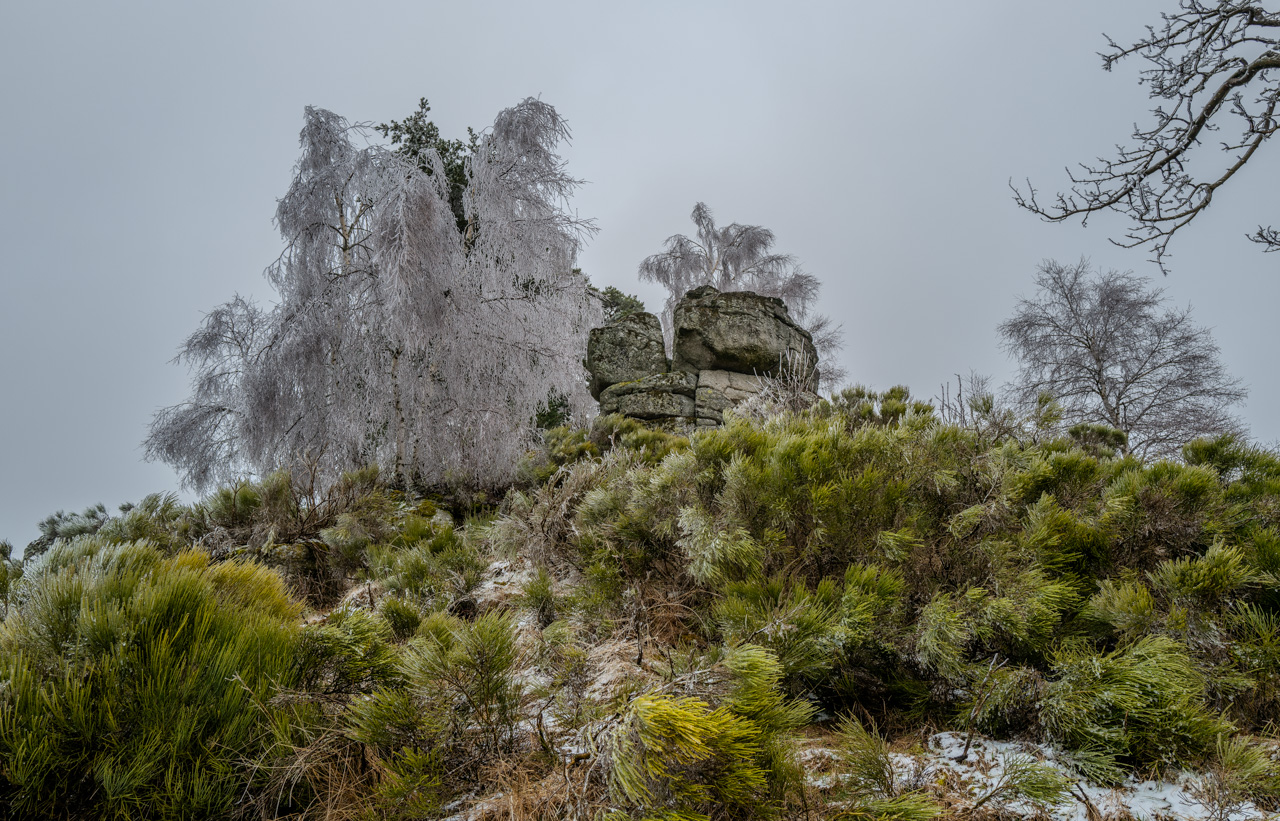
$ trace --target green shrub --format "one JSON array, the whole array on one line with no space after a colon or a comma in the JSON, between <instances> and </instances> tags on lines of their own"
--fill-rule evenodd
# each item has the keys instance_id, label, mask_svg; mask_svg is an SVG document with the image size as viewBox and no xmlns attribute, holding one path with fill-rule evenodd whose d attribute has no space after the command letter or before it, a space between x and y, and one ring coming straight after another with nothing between
<instances>
[{"instance_id":1,"label":"green shrub","mask_svg":"<svg viewBox=\"0 0 1280 821\"><path fill-rule=\"evenodd\" d=\"M1041 720L1049 735L1074 750L1091 751L1137 767L1185 767L1200 761L1213 750L1217 737L1234 730L1229 723L1204 708L1204 681L1185 652L1173 641L1164 637L1146 637L1127 647L1102 656L1081 645L1066 645L1056 654L1041 706Z\"/></svg>"},{"instance_id":2,"label":"green shrub","mask_svg":"<svg viewBox=\"0 0 1280 821\"><path fill-rule=\"evenodd\" d=\"M295 658L295 679L300 693L306 696L335 696L367 693L380 687L401 684L400 659L392 642L394 637L392 627L385 621L357 608L344 608L332 612L324 624L310 625L302 630Z\"/></svg>"},{"instance_id":3,"label":"green shrub","mask_svg":"<svg viewBox=\"0 0 1280 821\"><path fill-rule=\"evenodd\" d=\"M269 727L261 754L248 762L257 777L246 796L256 814L266 817L363 817L377 809L390 769L373 746L378 739L361 737L368 724L354 725L353 715L388 693L404 693L404 679L388 623L359 609L344 609L332 612L325 623L304 627L295 657L294 688L280 693L265 706ZM399 727L387 727L386 735L396 735Z\"/></svg>"},{"instance_id":4,"label":"green shrub","mask_svg":"<svg viewBox=\"0 0 1280 821\"><path fill-rule=\"evenodd\" d=\"M767 774L758 762L761 752L759 729L724 706L715 710L699 699L650 694L634 698L608 740L609 784L616 808L611 818L677 818L690 821L710 821L712 812L740 817L769 817Z\"/></svg>"},{"instance_id":5,"label":"green shrub","mask_svg":"<svg viewBox=\"0 0 1280 821\"><path fill-rule=\"evenodd\" d=\"M1123 431L1102 423L1080 423L1070 427L1067 432L1072 441L1092 456L1099 458L1109 458L1124 450L1128 442L1128 435Z\"/></svg>"},{"instance_id":6,"label":"green shrub","mask_svg":"<svg viewBox=\"0 0 1280 821\"><path fill-rule=\"evenodd\" d=\"M1239 550L1216 543L1203 556L1187 557L1163 562L1149 574L1153 587L1172 601L1202 608L1212 608L1225 601L1243 587L1260 583L1264 579L1251 568Z\"/></svg>"},{"instance_id":7,"label":"green shrub","mask_svg":"<svg viewBox=\"0 0 1280 821\"><path fill-rule=\"evenodd\" d=\"M1201 805L1213 821L1226 821L1246 815L1251 810L1260 809L1274 811L1280 807L1280 764L1264 746L1241 738L1218 737L1214 761L1203 778L1190 789L1192 799Z\"/></svg>"},{"instance_id":8,"label":"green shrub","mask_svg":"<svg viewBox=\"0 0 1280 821\"><path fill-rule=\"evenodd\" d=\"M564 425L550 427L543 432L541 447L533 452L522 467L520 473L525 475L531 483L539 484L544 483L563 467L585 459L599 458L601 452L599 446L588 438L589 432L580 428L574 428Z\"/></svg>"},{"instance_id":9,"label":"green shrub","mask_svg":"<svg viewBox=\"0 0 1280 821\"><path fill-rule=\"evenodd\" d=\"M361 798L361 808L389 818L417 818L437 814L450 792L445 782L449 768L444 759L444 736L446 721L441 717L422 710L422 705L406 690L379 690L368 697L351 702L344 718L347 733L372 751L378 763L381 777Z\"/></svg>"},{"instance_id":10,"label":"green shrub","mask_svg":"<svg viewBox=\"0 0 1280 821\"><path fill-rule=\"evenodd\" d=\"M17 585L23 574L23 566L21 561L12 557L13 547L11 543L5 540L0 540L0 620L7 616L13 593L15 592Z\"/></svg>"},{"instance_id":11,"label":"green shrub","mask_svg":"<svg viewBox=\"0 0 1280 821\"><path fill-rule=\"evenodd\" d=\"M1034 454L1026 469L1010 477L1008 488L1013 500L1022 504L1031 504L1048 494L1068 507L1072 507L1090 497L1096 497L1108 472L1097 458L1079 450L1062 452L1042 452Z\"/></svg>"},{"instance_id":12,"label":"green shrub","mask_svg":"<svg viewBox=\"0 0 1280 821\"><path fill-rule=\"evenodd\" d=\"M448 718L448 735L460 756L485 758L509 747L513 740L524 688L512 676L523 658L516 642L514 625L509 616L490 611L471 622L437 614L425 620L419 629L419 637L409 644L404 656L403 668L411 690L428 710Z\"/></svg>"},{"instance_id":13,"label":"green shrub","mask_svg":"<svg viewBox=\"0 0 1280 821\"><path fill-rule=\"evenodd\" d=\"M422 621L422 616L417 606L398 596L386 596L379 604L379 613L389 626L395 639L402 642L415 634Z\"/></svg>"},{"instance_id":14,"label":"green shrub","mask_svg":"<svg viewBox=\"0 0 1280 821\"><path fill-rule=\"evenodd\" d=\"M942 808L919 789L917 784L907 783L893 762L888 744L873 727L869 730L853 717L843 717L836 725L836 754L840 764L835 795L846 807L836 818L845 819L895 819L899 821L926 821L941 814Z\"/></svg>"},{"instance_id":15,"label":"green shrub","mask_svg":"<svg viewBox=\"0 0 1280 821\"><path fill-rule=\"evenodd\" d=\"M723 664L729 675L729 690L722 703L736 715L751 722L758 732L759 753L757 763L765 773L769 800L780 811L784 808L789 794L803 791L803 773L794 756L795 732L812 720L816 708L807 700L784 698L782 685L785 671L777 656L763 647L745 644L728 651Z\"/></svg>"},{"instance_id":16,"label":"green shrub","mask_svg":"<svg viewBox=\"0 0 1280 821\"><path fill-rule=\"evenodd\" d=\"M364 569L367 564L367 550L373 542L373 537L359 517L350 513L339 514L338 519L334 526L321 530L319 536L328 548L328 560L335 573L346 579L352 578L355 571Z\"/></svg>"},{"instance_id":17,"label":"green shrub","mask_svg":"<svg viewBox=\"0 0 1280 821\"><path fill-rule=\"evenodd\" d=\"M322 493L297 481L286 471L277 471L256 482L245 481L219 489L195 506L178 522L180 537L196 541L218 558L249 554L279 569L297 593L316 605L331 605L341 594L347 580L366 566L368 546L391 539L403 495L380 484L376 466L346 473Z\"/></svg>"},{"instance_id":18,"label":"green shrub","mask_svg":"<svg viewBox=\"0 0 1280 821\"><path fill-rule=\"evenodd\" d=\"M656 464L672 453L688 447L689 440L682 436L652 428L633 418L615 414L596 417L590 433L590 440L602 454L618 448L630 451L649 464Z\"/></svg>"},{"instance_id":19,"label":"green shrub","mask_svg":"<svg viewBox=\"0 0 1280 821\"><path fill-rule=\"evenodd\" d=\"M557 608L556 597L553 590L553 579L544 567L539 567L531 577L522 584L522 605L533 611L537 618L539 627L544 628L557 620Z\"/></svg>"},{"instance_id":20,"label":"green shrub","mask_svg":"<svg viewBox=\"0 0 1280 821\"><path fill-rule=\"evenodd\" d=\"M419 538L408 547L380 544L369 546L366 552L370 577L381 583L386 593L401 597L423 609L442 609L468 597L478 585L485 564L470 546L461 538L451 525L433 529L431 536Z\"/></svg>"},{"instance_id":21,"label":"green shrub","mask_svg":"<svg viewBox=\"0 0 1280 821\"><path fill-rule=\"evenodd\" d=\"M98 538L55 543L42 566L23 581L19 602L0 629L0 675L8 684L0 690L0 802L22 817L190 818L229 815L246 787L248 774L240 764L258 752L264 720L261 706L290 678L300 609L289 598L278 575L257 564L233 562L211 565L206 555L187 552L168 558L147 542L108 544Z\"/></svg>"},{"instance_id":22,"label":"green shrub","mask_svg":"<svg viewBox=\"0 0 1280 821\"><path fill-rule=\"evenodd\" d=\"M992 661L980 678L974 677L970 697L962 703L960 712L965 718L962 728L967 732L982 731L988 734L1006 737L1025 734L1040 730L1039 711L1044 683L1044 675L1033 667L1000 665Z\"/></svg>"},{"instance_id":23,"label":"green shrub","mask_svg":"<svg viewBox=\"0 0 1280 821\"><path fill-rule=\"evenodd\" d=\"M1115 544L1119 551L1112 558L1118 565L1149 569L1162 560L1203 552L1211 546L1222 528L1225 506L1224 494L1217 472L1209 467L1159 462L1144 468L1134 467L1123 471L1110 482L1104 493L1106 498L1118 502L1111 518L1115 531Z\"/></svg>"},{"instance_id":24,"label":"green shrub","mask_svg":"<svg viewBox=\"0 0 1280 821\"><path fill-rule=\"evenodd\" d=\"M986 804L1007 808L1014 802L1028 803L1041 812L1054 806L1064 803L1070 799L1072 782L1069 778L1051 766L1037 761L1030 756L1022 754L1003 754L995 780L974 801L970 811L974 811Z\"/></svg>"},{"instance_id":25,"label":"green shrub","mask_svg":"<svg viewBox=\"0 0 1280 821\"><path fill-rule=\"evenodd\" d=\"M1155 599L1147 586L1136 580L1105 580L1100 583L1099 589L1089 602L1085 612L1089 617L1106 624L1118 633L1123 641L1132 641L1148 633L1158 624L1159 615Z\"/></svg>"},{"instance_id":26,"label":"green shrub","mask_svg":"<svg viewBox=\"0 0 1280 821\"><path fill-rule=\"evenodd\" d=\"M180 503L175 493L161 494L149 494L135 505L121 505L121 514L106 521L98 532L101 537L113 542L139 541L145 539L167 553L173 553L190 545L195 540L195 525L190 508Z\"/></svg>"},{"instance_id":27,"label":"green shrub","mask_svg":"<svg viewBox=\"0 0 1280 821\"><path fill-rule=\"evenodd\" d=\"M900 571L875 564L850 564L845 573L844 589L840 604L841 626L846 647L855 652L865 649L884 651L892 645L901 626L903 599L906 583Z\"/></svg>"},{"instance_id":28,"label":"green shrub","mask_svg":"<svg viewBox=\"0 0 1280 821\"><path fill-rule=\"evenodd\" d=\"M547 683L537 694L538 698L547 701L553 718L558 726L574 730L581 728L589 719L598 717L600 709L587 698L586 690L591 681L588 649L578 637L568 622L561 620L548 625L542 632L542 649L539 666L548 677Z\"/></svg>"},{"instance_id":29,"label":"green shrub","mask_svg":"<svg viewBox=\"0 0 1280 821\"><path fill-rule=\"evenodd\" d=\"M41 521L38 525L41 535L26 546L23 560L30 560L42 555L58 540L68 540L95 534L110 518L103 504L99 503L88 507L81 513L68 513L60 510Z\"/></svg>"},{"instance_id":30,"label":"green shrub","mask_svg":"<svg viewBox=\"0 0 1280 821\"><path fill-rule=\"evenodd\" d=\"M727 645L754 644L764 647L776 656L788 689L794 694L823 679L839 660L843 642L840 624L839 595L834 583L824 579L815 591L810 591L800 582L790 582L780 575L766 580L732 583L725 586L725 597L715 604L713 615Z\"/></svg>"},{"instance_id":31,"label":"green shrub","mask_svg":"<svg viewBox=\"0 0 1280 821\"><path fill-rule=\"evenodd\" d=\"M880 394L860 384L843 389L822 402L810 411L811 415L821 418L832 416L840 418L851 426L866 425L884 426L898 424L908 413L920 418L933 418L934 407L927 402L912 399L908 388L899 384Z\"/></svg>"},{"instance_id":32,"label":"green shrub","mask_svg":"<svg viewBox=\"0 0 1280 821\"><path fill-rule=\"evenodd\" d=\"M1064 581L1052 580L1039 567L1033 567L1004 580L999 586L999 595L994 595L983 588L972 588L965 594L976 633L983 647L981 654L986 655L987 651L998 653L1003 657L1038 663L1043 661L1051 651L1062 626L1065 614L1074 612L1079 601L1073 585Z\"/></svg>"}]
</instances>

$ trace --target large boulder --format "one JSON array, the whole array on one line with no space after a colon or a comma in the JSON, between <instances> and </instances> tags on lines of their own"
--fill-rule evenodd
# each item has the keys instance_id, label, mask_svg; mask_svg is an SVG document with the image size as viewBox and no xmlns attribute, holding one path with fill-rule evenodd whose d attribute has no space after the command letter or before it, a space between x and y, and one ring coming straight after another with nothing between
<instances>
[{"instance_id":1,"label":"large boulder","mask_svg":"<svg viewBox=\"0 0 1280 821\"><path fill-rule=\"evenodd\" d=\"M697 382L696 375L680 372L654 374L637 380L615 384L603 390L599 396L601 414L619 413L636 419L649 420L675 418L690 419L694 417Z\"/></svg>"},{"instance_id":2,"label":"large boulder","mask_svg":"<svg viewBox=\"0 0 1280 821\"><path fill-rule=\"evenodd\" d=\"M730 371L745 374L776 375L781 363L789 359L805 362L810 369L817 365L818 356L810 334L791 319L784 303L779 299L748 292L721 292L710 286L703 286L687 293L674 309L674 346L673 369L694 373L706 370Z\"/></svg>"},{"instance_id":3,"label":"large boulder","mask_svg":"<svg viewBox=\"0 0 1280 821\"><path fill-rule=\"evenodd\" d=\"M590 331L585 365L591 376L590 389L593 397L599 400L604 389L616 384L637 380L650 375L662 373L669 370L661 326L657 317L650 313L640 311Z\"/></svg>"}]
</instances>

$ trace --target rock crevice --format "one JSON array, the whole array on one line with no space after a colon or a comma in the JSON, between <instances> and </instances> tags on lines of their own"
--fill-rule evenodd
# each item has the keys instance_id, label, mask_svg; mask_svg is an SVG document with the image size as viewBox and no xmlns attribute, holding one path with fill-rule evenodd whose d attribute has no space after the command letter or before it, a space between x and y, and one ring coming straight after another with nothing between
<instances>
[{"instance_id":1,"label":"rock crevice","mask_svg":"<svg viewBox=\"0 0 1280 821\"><path fill-rule=\"evenodd\" d=\"M618 413L675 430L722 424L725 411L759 394L764 380L788 370L788 377L805 379L809 390L816 390L818 356L810 334L791 319L783 301L749 292L721 292L708 285L689 291L674 309L674 350L668 359L658 318L650 313L635 313L590 331L586 363L592 394L599 400L601 413Z\"/></svg>"}]
</instances>

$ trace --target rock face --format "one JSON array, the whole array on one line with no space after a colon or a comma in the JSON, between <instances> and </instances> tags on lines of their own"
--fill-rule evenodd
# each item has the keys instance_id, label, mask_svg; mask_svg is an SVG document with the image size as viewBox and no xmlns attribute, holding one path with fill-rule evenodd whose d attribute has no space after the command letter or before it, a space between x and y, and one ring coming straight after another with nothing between
<instances>
[{"instance_id":1,"label":"rock face","mask_svg":"<svg viewBox=\"0 0 1280 821\"><path fill-rule=\"evenodd\" d=\"M599 399L605 389L615 384L637 380L649 375L666 372L669 368L660 321L652 314L643 312L626 316L605 326L590 331L587 351L586 368L591 374L590 390L594 398Z\"/></svg>"},{"instance_id":2,"label":"rock face","mask_svg":"<svg viewBox=\"0 0 1280 821\"><path fill-rule=\"evenodd\" d=\"M806 363L816 388L817 353L809 333L792 322L783 301L749 292L722 293L707 285L689 292L675 307L675 339L673 360L667 360L659 319L648 313L633 314L590 332L586 365L591 375L591 391L600 402L601 413L618 413L641 420L650 425L687 433L695 427L722 425L725 411L757 394L763 386L762 379L776 375L782 362Z\"/></svg>"},{"instance_id":3,"label":"rock face","mask_svg":"<svg viewBox=\"0 0 1280 821\"><path fill-rule=\"evenodd\" d=\"M639 419L652 420L674 417L686 418L694 416L697 380L695 375L679 372L653 374L637 380L612 385L600 394L601 413L619 413Z\"/></svg>"},{"instance_id":4,"label":"rock face","mask_svg":"<svg viewBox=\"0 0 1280 821\"><path fill-rule=\"evenodd\" d=\"M708 285L689 292L674 309L674 369L697 373L704 370L729 371L744 374L775 375L781 362L790 357L800 357L812 367L817 364L817 353L810 334L792 321L785 305L780 299L760 296L750 292L720 292Z\"/></svg>"}]
</instances>

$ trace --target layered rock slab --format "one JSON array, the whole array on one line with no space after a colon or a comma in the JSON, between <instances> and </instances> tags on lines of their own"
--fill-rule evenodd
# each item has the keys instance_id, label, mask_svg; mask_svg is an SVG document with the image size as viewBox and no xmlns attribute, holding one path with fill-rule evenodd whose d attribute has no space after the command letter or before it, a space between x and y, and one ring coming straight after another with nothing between
<instances>
[{"instance_id":1,"label":"layered rock slab","mask_svg":"<svg viewBox=\"0 0 1280 821\"><path fill-rule=\"evenodd\" d=\"M600 396L600 409L603 414L618 413L642 420L654 420L668 418L690 418L694 417L697 382L696 375L680 372L653 374L637 380L615 384L605 389Z\"/></svg>"},{"instance_id":2,"label":"layered rock slab","mask_svg":"<svg viewBox=\"0 0 1280 821\"><path fill-rule=\"evenodd\" d=\"M787 362L803 363L804 368L812 370L818 361L816 348L809 333L792 320L784 303L779 299L748 292L720 292L709 285L689 291L674 309L674 334L673 369L696 373L707 369L774 377Z\"/></svg>"}]
</instances>

